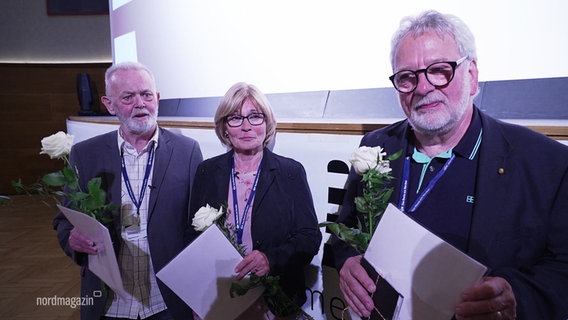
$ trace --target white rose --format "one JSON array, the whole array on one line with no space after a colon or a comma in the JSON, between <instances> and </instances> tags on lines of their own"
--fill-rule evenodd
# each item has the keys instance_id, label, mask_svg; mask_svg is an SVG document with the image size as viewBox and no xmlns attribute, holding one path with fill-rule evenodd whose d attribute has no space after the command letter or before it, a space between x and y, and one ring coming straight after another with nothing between
<instances>
[{"instance_id":1,"label":"white rose","mask_svg":"<svg viewBox=\"0 0 568 320\"><path fill-rule=\"evenodd\" d=\"M349 160L357 174L361 175L365 174L368 170L376 168L380 173L386 173L391 171L388 161L383 160L383 156L386 156L386 154L380 146L372 147L362 146L357 149L351 156Z\"/></svg>"},{"instance_id":2,"label":"white rose","mask_svg":"<svg viewBox=\"0 0 568 320\"><path fill-rule=\"evenodd\" d=\"M193 225L196 231L203 231L209 227L213 222L223 214L223 210L218 210L212 207L211 208L208 203L205 207L202 207L196 212L191 224Z\"/></svg>"},{"instance_id":3,"label":"white rose","mask_svg":"<svg viewBox=\"0 0 568 320\"><path fill-rule=\"evenodd\" d=\"M392 170L390 167L389 161L387 160L380 160L379 164L377 165L376 169L378 172L383 174L391 172ZM382 157L382 156L386 156L386 153L381 153L381 159Z\"/></svg>"},{"instance_id":4,"label":"white rose","mask_svg":"<svg viewBox=\"0 0 568 320\"><path fill-rule=\"evenodd\" d=\"M51 159L57 158L58 159L63 157L69 154L71 147L73 143L74 136L67 134L62 131L57 132L57 133L50 136L46 137L41 140L42 148L40 154L45 154L49 155Z\"/></svg>"}]
</instances>

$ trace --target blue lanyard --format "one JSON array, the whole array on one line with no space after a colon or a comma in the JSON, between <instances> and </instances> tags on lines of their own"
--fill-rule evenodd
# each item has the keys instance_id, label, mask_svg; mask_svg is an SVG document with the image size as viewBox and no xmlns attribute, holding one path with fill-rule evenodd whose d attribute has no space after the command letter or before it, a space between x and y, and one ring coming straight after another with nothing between
<instances>
[{"instance_id":1,"label":"blue lanyard","mask_svg":"<svg viewBox=\"0 0 568 320\"><path fill-rule=\"evenodd\" d=\"M153 154L154 156L154 141L151 142L150 150L148 154L147 164L145 169L145 173L140 190L139 195L139 199L137 200L134 194L127 172L124 157L121 153L122 165L121 170L124 181L129 195L131 199L137 210L137 214L140 215L140 207L141 207L150 174L154 159Z\"/></svg>"},{"instance_id":2,"label":"blue lanyard","mask_svg":"<svg viewBox=\"0 0 568 320\"><path fill-rule=\"evenodd\" d=\"M239 212L237 194L235 176L235 171L234 158L232 158L231 169L231 183L233 199L233 207L234 214L235 226L237 233L237 238L238 244L242 244L242 239L244 227L247 215L251 205L253 197L254 197L261 169L261 165L259 165L253 184L252 189L243 212L242 218L241 220L239 216Z\"/></svg>"},{"instance_id":3,"label":"blue lanyard","mask_svg":"<svg viewBox=\"0 0 568 320\"><path fill-rule=\"evenodd\" d=\"M420 194L408 211L409 214L415 211L434 187L437 182L445 173L455 158L455 154L452 155L446 162L442 168L430 182L424 190ZM411 157L407 156L404 164L401 195L399 201L399 209L404 212L406 212L406 205L408 194L409 175L410 169L410 158Z\"/></svg>"}]
</instances>

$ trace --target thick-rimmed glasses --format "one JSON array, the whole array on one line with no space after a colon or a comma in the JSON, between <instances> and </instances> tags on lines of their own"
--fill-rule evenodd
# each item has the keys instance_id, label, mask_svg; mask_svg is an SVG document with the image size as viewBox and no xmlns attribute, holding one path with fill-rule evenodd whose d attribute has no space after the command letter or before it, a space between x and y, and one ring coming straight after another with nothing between
<instances>
[{"instance_id":1,"label":"thick-rimmed glasses","mask_svg":"<svg viewBox=\"0 0 568 320\"><path fill-rule=\"evenodd\" d=\"M226 122L229 127L238 127L242 125L245 118L246 119L247 119L250 125L254 126L258 126L265 122L264 121L265 115L262 113L252 113L247 116L237 115L226 116Z\"/></svg>"},{"instance_id":2,"label":"thick-rimmed glasses","mask_svg":"<svg viewBox=\"0 0 568 320\"><path fill-rule=\"evenodd\" d=\"M419 73L424 73L429 83L436 87L441 87L450 83L453 78L457 67L469 57L465 56L453 62L443 61L445 62L438 62L431 64L426 68L413 71L411 70L401 70L389 77L396 90L402 93L409 93L414 91L418 85Z\"/></svg>"}]
</instances>

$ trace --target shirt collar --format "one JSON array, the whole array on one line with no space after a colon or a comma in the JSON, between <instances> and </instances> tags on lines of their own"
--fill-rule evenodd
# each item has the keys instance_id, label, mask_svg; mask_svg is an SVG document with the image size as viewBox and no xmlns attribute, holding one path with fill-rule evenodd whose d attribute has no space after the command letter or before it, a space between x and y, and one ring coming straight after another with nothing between
<instances>
[{"instance_id":1,"label":"shirt collar","mask_svg":"<svg viewBox=\"0 0 568 320\"><path fill-rule=\"evenodd\" d=\"M477 153L481 142L482 132L482 128L481 119L478 110L474 105L472 119L470 125L459 143L450 151L463 158L473 159ZM411 127L409 124L407 131L407 138L409 142L406 149L406 155L412 157L415 150L415 137ZM446 154L442 154L441 157L448 157L448 155L444 156Z\"/></svg>"},{"instance_id":2,"label":"shirt collar","mask_svg":"<svg viewBox=\"0 0 568 320\"><path fill-rule=\"evenodd\" d=\"M123 149L124 151L129 150L127 151L131 153L138 154L137 153L134 147L122 137L122 133L120 129L118 129L117 142L119 150L122 154ZM154 148L158 148L159 134L160 129L157 126L156 129L153 135L146 145L145 146L140 153L141 154L148 151L152 141L153 141Z\"/></svg>"},{"instance_id":3,"label":"shirt collar","mask_svg":"<svg viewBox=\"0 0 568 320\"><path fill-rule=\"evenodd\" d=\"M478 152L479 144L481 143L482 131L482 127L481 120L479 114L479 110L474 106L472 120L470 125L468 129L465 134L457 145L453 149L454 153L458 156L465 158L473 159Z\"/></svg>"}]
</instances>

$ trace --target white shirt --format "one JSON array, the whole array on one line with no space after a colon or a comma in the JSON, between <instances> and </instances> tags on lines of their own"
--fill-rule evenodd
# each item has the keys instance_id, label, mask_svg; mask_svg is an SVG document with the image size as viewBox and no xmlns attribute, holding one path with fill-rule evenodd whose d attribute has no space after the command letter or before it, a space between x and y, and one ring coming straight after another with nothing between
<instances>
[{"instance_id":1,"label":"white shirt","mask_svg":"<svg viewBox=\"0 0 568 320\"><path fill-rule=\"evenodd\" d=\"M106 316L111 317L136 319L139 317L143 319L166 309L167 308L158 287L151 260L146 231L148 216L148 206L151 189L147 186L151 185L154 166L152 166L146 186L142 186L152 142L154 140L154 151L158 145L158 129L151 140L140 153L129 143L124 140L119 133L118 138L118 146L123 156L127 174L135 199L139 201L141 187L147 188L139 210L139 215L126 187L124 176L121 173L121 231L122 243L118 257L118 261L125 290L128 295L127 300L113 294L109 295Z\"/></svg>"}]
</instances>

